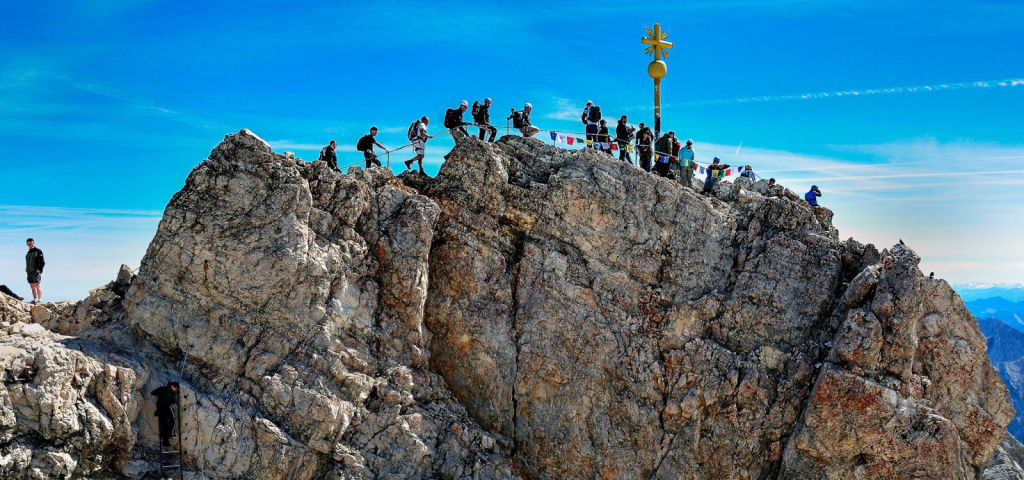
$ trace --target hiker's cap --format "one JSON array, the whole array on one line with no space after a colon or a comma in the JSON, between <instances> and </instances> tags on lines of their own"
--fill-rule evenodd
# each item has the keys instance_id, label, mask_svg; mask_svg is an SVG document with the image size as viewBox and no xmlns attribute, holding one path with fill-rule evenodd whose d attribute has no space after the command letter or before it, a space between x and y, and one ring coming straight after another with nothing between
<instances>
[{"instance_id":1,"label":"hiker's cap","mask_svg":"<svg viewBox=\"0 0 1024 480\"><path fill-rule=\"evenodd\" d=\"M463 100L460 102L460 106L467 106L468 108L468 102L467 100Z\"/></svg>"},{"instance_id":2,"label":"hiker's cap","mask_svg":"<svg viewBox=\"0 0 1024 480\"><path fill-rule=\"evenodd\" d=\"M587 105L591 105L593 104L592 100L588 100L586 103Z\"/></svg>"},{"instance_id":3,"label":"hiker's cap","mask_svg":"<svg viewBox=\"0 0 1024 480\"><path fill-rule=\"evenodd\" d=\"M687 139L686 142L686 144L691 144L693 143L692 139Z\"/></svg>"},{"instance_id":4,"label":"hiker's cap","mask_svg":"<svg viewBox=\"0 0 1024 480\"><path fill-rule=\"evenodd\" d=\"M531 108L532 110L532 104L528 103L525 103L524 108Z\"/></svg>"},{"instance_id":5,"label":"hiker's cap","mask_svg":"<svg viewBox=\"0 0 1024 480\"><path fill-rule=\"evenodd\" d=\"M716 163L720 162L720 159L718 157L714 157L713 162Z\"/></svg>"}]
</instances>

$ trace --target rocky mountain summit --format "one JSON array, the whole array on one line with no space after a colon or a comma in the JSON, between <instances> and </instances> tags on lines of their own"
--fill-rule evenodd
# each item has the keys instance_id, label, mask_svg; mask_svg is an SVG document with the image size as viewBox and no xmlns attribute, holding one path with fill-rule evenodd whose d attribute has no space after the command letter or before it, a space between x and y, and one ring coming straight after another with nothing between
<instances>
[{"instance_id":1,"label":"rocky mountain summit","mask_svg":"<svg viewBox=\"0 0 1024 480\"><path fill-rule=\"evenodd\" d=\"M224 139L172 199L136 275L124 267L117 279L80 302L27 307L9 300L0 301L0 359L7 365L34 365L36 377L0 388L0 478L142 478L157 452L152 388L178 377L182 358L183 447L189 478L330 479L408 478L795 479L1013 478L1020 470L1009 443L997 450L1014 415L1006 390L986 356L984 336L948 283L922 277L915 252L903 246L882 250L838 237L827 208L813 209L781 187L739 180L706 196L593 151L564 151L530 138L505 137L493 145L471 138L460 141L435 179L376 168L339 175L322 164L279 155L245 129Z\"/></svg>"}]
</instances>

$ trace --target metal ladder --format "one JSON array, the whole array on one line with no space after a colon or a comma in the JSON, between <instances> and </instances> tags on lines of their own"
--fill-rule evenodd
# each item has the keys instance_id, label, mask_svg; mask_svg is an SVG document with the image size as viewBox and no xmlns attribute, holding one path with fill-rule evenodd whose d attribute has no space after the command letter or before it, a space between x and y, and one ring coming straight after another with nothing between
<instances>
[{"instance_id":1,"label":"metal ladder","mask_svg":"<svg viewBox=\"0 0 1024 480\"><path fill-rule=\"evenodd\" d=\"M171 475L171 472L177 472L176 476L178 480L183 480L183 475L184 471L183 466L182 425L181 382L185 366L190 350L190 344L183 358L179 372L178 380L179 386L176 395L176 406L177 406L175 431L171 438L172 442L170 447L164 447L161 442L160 449L159 460L159 475L161 480L169 479L172 480L176 477Z\"/></svg>"}]
</instances>

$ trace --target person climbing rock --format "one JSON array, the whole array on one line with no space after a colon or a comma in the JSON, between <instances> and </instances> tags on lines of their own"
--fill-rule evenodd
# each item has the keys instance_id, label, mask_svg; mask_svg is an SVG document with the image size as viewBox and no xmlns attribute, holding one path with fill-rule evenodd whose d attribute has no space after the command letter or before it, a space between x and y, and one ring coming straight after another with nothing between
<instances>
[{"instance_id":1,"label":"person climbing rock","mask_svg":"<svg viewBox=\"0 0 1024 480\"><path fill-rule=\"evenodd\" d=\"M539 128L532 126L530 119L530 113L532 110L532 104L526 102L522 111L511 110L511 115L506 119L512 121L512 127L518 129L523 136L524 137L530 137L539 132Z\"/></svg>"},{"instance_id":2,"label":"person climbing rock","mask_svg":"<svg viewBox=\"0 0 1024 480\"><path fill-rule=\"evenodd\" d=\"M43 252L35 246L34 238L27 238L26 243L28 250L25 257L26 263L27 282L29 283L33 297L32 304L36 304L42 302L41 288L40 284L41 280L41 276L45 263Z\"/></svg>"},{"instance_id":3,"label":"person climbing rock","mask_svg":"<svg viewBox=\"0 0 1024 480\"><path fill-rule=\"evenodd\" d=\"M658 139L655 145L655 149L656 161L654 167L656 173L660 176L665 177L669 176L670 159L672 150L672 145L674 137L673 132L669 132L662 135L662 137Z\"/></svg>"},{"instance_id":4,"label":"person climbing rock","mask_svg":"<svg viewBox=\"0 0 1024 480\"><path fill-rule=\"evenodd\" d=\"M632 165L632 159L628 147L634 138L634 127L628 125L628 119L626 115L622 115L617 124L616 129L616 142L619 148L619 159L628 162Z\"/></svg>"},{"instance_id":5,"label":"person climbing rock","mask_svg":"<svg viewBox=\"0 0 1024 480\"><path fill-rule=\"evenodd\" d=\"M428 139L435 138L427 134L427 127L429 123L429 119L426 115L419 120L415 121L411 124L407 133L407 137L412 143L416 155L411 159L404 162L407 170L410 169L413 162L418 162L419 172L425 174L422 165L422 161L425 155L425 143Z\"/></svg>"},{"instance_id":6,"label":"person climbing rock","mask_svg":"<svg viewBox=\"0 0 1024 480\"><path fill-rule=\"evenodd\" d=\"M636 136L637 140L638 162L640 167L647 172L651 172L652 150L651 146L654 139L651 129L641 122L638 127L638 130Z\"/></svg>"},{"instance_id":7,"label":"person climbing rock","mask_svg":"<svg viewBox=\"0 0 1024 480\"><path fill-rule=\"evenodd\" d=\"M470 125L463 120L463 113L467 110L469 105L467 100L462 100L456 109L450 109L446 110L443 124L445 128L448 128L452 136L456 140L460 140L468 136L465 126Z\"/></svg>"},{"instance_id":8,"label":"person climbing rock","mask_svg":"<svg viewBox=\"0 0 1024 480\"><path fill-rule=\"evenodd\" d=\"M599 123L598 133L597 140L600 144L600 150L609 155L610 156L612 155L611 151L610 146L611 139L609 129L606 120L602 119Z\"/></svg>"},{"instance_id":9,"label":"person climbing rock","mask_svg":"<svg viewBox=\"0 0 1024 480\"><path fill-rule=\"evenodd\" d=\"M360 138L357 143L357 150L363 153L365 162L365 168L368 169L372 166L381 166L381 164L373 150L374 145L382 149L386 152L390 151L375 140L375 137L378 132L378 128L376 126L372 126L368 134Z\"/></svg>"},{"instance_id":10,"label":"person climbing rock","mask_svg":"<svg viewBox=\"0 0 1024 480\"><path fill-rule=\"evenodd\" d=\"M486 98L483 103L475 101L473 105L472 114L474 122L479 127L479 139L484 140L485 138L485 134L489 133L489 139L486 141L493 142L497 133L497 129L490 124L489 115L489 108L492 103L492 98Z\"/></svg>"},{"instance_id":11,"label":"person climbing rock","mask_svg":"<svg viewBox=\"0 0 1024 480\"><path fill-rule=\"evenodd\" d=\"M719 157L714 157L712 165L706 167L707 176L703 188L702 193L707 194L711 192L714 185L719 179L719 173L724 170L729 168L730 164L721 164Z\"/></svg>"},{"instance_id":12,"label":"person climbing rock","mask_svg":"<svg viewBox=\"0 0 1024 480\"><path fill-rule=\"evenodd\" d=\"M331 140L328 145L322 148L320 152L319 160L327 162L330 169L340 173L337 161L336 149L337 145L335 140Z\"/></svg>"},{"instance_id":13,"label":"person climbing rock","mask_svg":"<svg viewBox=\"0 0 1024 480\"><path fill-rule=\"evenodd\" d=\"M170 447L170 439L174 431L174 415L170 406L178 403L178 396L179 386L178 382L171 381L165 386L159 387L151 392L152 395L157 397L156 409L154 415L158 417L159 434L162 447Z\"/></svg>"},{"instance_id":14,"label":"person climbing rock","mask_svg":"<svg viewBox=\"0 0 1024 480\"><path fill-rule=\"evenodd\" d=\"M816 185L812 185L810 190L806 193L804 197L808 204L814 207L818 207L819 205L817 201L818 196L819 197L823 195Z\"/></svg>"},{"instance_id":15,"label":"person climbing rock","mask_svg":"<svg viewBox=\"0 0 1024 480\"><path fill-rule=\"evenodd\" d=\"M599 130L598 123L601 119L600 107L594 105L592 101L588 100L582 114L581 121L585 124L586 140L588 140L590 148L599 148L599 145L595 145L598 140L598 134Z\"/></svg>"}]
</instances>

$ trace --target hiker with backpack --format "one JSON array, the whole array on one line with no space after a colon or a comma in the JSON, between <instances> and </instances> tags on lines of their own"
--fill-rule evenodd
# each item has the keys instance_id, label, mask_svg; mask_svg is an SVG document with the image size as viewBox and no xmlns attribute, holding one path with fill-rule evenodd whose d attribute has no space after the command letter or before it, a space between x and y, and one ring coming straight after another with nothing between
<instances>
[{"instance_id":1,"label":"hiker with backpack","mask_svg":"<svg viewBox=\"0 0 1024 480\"><path fill-rule=\"evenodd\" d=\"M489 107L491 106L492 102L491 98L486 98L483 103L476 101L475 100L471 111L474 122L479 127L479 139L484 140L485 134L489 132L490 138L486 141L493 142L497 133L497 129L490 124L489 117Z\"/></svg>"},{"instance_id":2,"label":"hiker with backpack","mask_svg":"<svg viewBox=\"0 0 1024 480\"><path fill-rule=\"evenodd\" d=\"M412 143L416 155L411 159L404 162L407 170L411 169L411 164L417 161L420 174L426 174L422 166L422 161L425 155L425 143L428 139L435 138L427 134L427 126L429 123L429 117L423 116L420 120L414 121L410 126L407 133L407 137Z\"/></svg>"},{"instance_id":3,"label":"hiker with backpack","mask_svg":"<svg viewBox=\"0 0 1024 480\"><path fill-rule=\"evenodd\" d=\"M595 145L598 140L598 131L599 133L598 123L601 119L600 107L594 105L592 101L588 100L582 114L581 120L586 126L586 139L590 148L599 148L599 145Z\"/></svg>"},{"instance_id":4,"label":"hiker with backpack","mask_svg":"<svg viewBox=\"0 0 1024 480\"><path fill-rule=\"evenodd\" d=\"M523 136L528 138L534 135L540 131L539 128L533 126L530 122L530 113L532 110L532 105L529 103L525 103L522 111L511 110L511 113L507 120L512 120L512 127L518 129Z\"/></svg>"},{"instance_id":5,"label":"hiker with backpack","mask_svg":"<svg viewBox=\"0 0 1024 480\"><path fill-rule=\"evenodd\" d=\"M600 150L610 156L612 155L610 145L611 139L607 125L606 120L602 119L600 121L600 126L598 132L598 141L600 142L601 146Z\"/></svg>"},{"instance_id":6,"label":"hiker with backpack","mask_svg":"<svg viewBox=\"0 0 1024 480\"><path fill-rule=\"evenodd\" d=\"M702 193L707 194L711 192L715 183L719 180L719 173L730 167L730 164L720 164L720 160L718 157L714 157L712 165L710 165L705 168L707 175L703 188Z\"/></svg>"},{"instance_id":7,"label":"hiker with backpack","mask_svg":"<svg viewBox=\"0 0 1024 480\"><path fill-rule=\"evenodd\" d=\"M657 174L663 177L674 178L674 175L670 176L669 170L671 154L673 146L674 132L668 132L658 139L655 145L656 162L654 168Z\"/></svg>"},{"instance_id":8,"label":"hiker with backpack","mask_svg":"<svg viewBox=\"0 0 1024 480\"><path fill-rule=\"evenodd\" d=\"M468 136L468 132L464 127L469 124L463 121L463 113L467 110L469 105L467 100L462 100L458 108L456 109L447 109L444 119L444 127L449 129L452 136L455 140L460 140Z\"/></svg>"},{"instance_id":9,"label":"hiker with backpack","mask_svg":"<svg viewBox=\"0 0 1024 480\"><path fill-rule=\"evenodd\" d=\"M651 170L652 151L651 146L653 139L653 133L650 128L641 122L636 135L639 166L646 172L650 172Z\"/></svg>"},{"instance_id":10,"label":"hiker with backpack","mask_svg":"<svg viewBox=\"0 0 1024 480\"><path fill-rule=\"evenodd\" d=\"M337 161L336 149L337 145L335 140L331 140L328 146L323 147L320 152L319 161L326 161L330 169L341 174Z\"/></svg>"},{"instance_id":11,"label":"hiker with backpack","mask_svg":"<svg viewBox=\"0 0 1024 480\"><path fill-rule=\"evenodd\" d=\"M619 148L619 160L622 160L632 164L632 159L628 147L634 137L634 127L627 124L628 119L626 115L622 115L616 127L616 142Z\"/></svg>"},{"instance_id":12,"label":"hiker with backpack","mask_svg":"<svg viewBox=\"0 0 1024 480\"><path fill-rule=\"evenodd\" d=\"M368 169L373 165L380 167L382 163L378 160L377 156L373 151L373 147L376 146L382 148L386 153L390 151L374 139L379 129L375 126L372 126L368 134L360 138L357 143L357 150L363 153L366 164L365 168Z\"/></svg>"}]
</instances>

